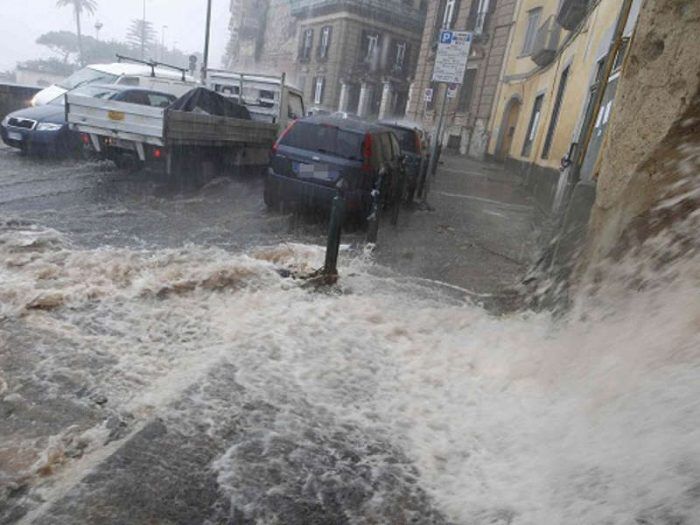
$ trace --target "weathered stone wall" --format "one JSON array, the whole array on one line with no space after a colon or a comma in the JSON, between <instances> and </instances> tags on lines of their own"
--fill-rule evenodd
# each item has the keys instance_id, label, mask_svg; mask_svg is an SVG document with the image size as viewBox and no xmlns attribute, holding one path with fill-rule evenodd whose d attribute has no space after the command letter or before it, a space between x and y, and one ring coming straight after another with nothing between
<instances>
[{"instance_id":1,"label":"weathered stone wall","mask_svg":"<svg viewBox=\"0 0 700 525\"><path fill-rule=\"evenodd\" d=\"M13 84L0 84L0 119L3 119L7 114L22 108L29 106L33 97L41 88L36 87L24 86Z\"/></svg>"},{"instance_id":2,"label":"weathered stone wall","mask_svg":"<svg viewBox=\"0 0 700 525\"><path fill-rule=\"evenodd\" d=\"M612 118L599 165L597 195L590 222L588 236L582 259L583 267L600 260L618 246L625 231L630 229L635 220L647 214L660 199L664 198L672 184L689 175L688 169L697 170L697 154L687 145L698 142L698 124L700 120L700 54L698 44L700 29L700 3L696 0L646 0L642 7L636 33L633 39L618 91L618 106ZM680 159L682 155L688 156L687 160Z\"/></svg>"}]
</instances>

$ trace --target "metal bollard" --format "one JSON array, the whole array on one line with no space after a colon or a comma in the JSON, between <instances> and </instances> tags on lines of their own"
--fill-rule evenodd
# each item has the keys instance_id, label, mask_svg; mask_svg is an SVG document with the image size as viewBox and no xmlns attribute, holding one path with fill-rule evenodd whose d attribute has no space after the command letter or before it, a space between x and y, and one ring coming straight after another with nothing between
<instances>
[{"instance_id":1,"label":"metal bollard","mask_svg":"<svg viewBox=\"0 0 700 525\"><path fill-rule=\"evenodd\" d=\"M381 190L383 183L384 174L382 172L371 194L372 201L370 214L367 219L368 223L367 236L367 243L376 244L378 238L379 220L381 205L381 196L382 198Z\"/></svg>"},{"instance_id":2,"label":"metal bollard","mask_svg":"<svg viewBox=\"0 0 700 525\"><path fill-rule=\"evenodd\" d=\"M331 215L330 220L325 263L323 273L328 276L338 276L337 265L341 240L341 234L345 211L345 199L338 193L333 200Z\"/></svg>"}]
</instances>

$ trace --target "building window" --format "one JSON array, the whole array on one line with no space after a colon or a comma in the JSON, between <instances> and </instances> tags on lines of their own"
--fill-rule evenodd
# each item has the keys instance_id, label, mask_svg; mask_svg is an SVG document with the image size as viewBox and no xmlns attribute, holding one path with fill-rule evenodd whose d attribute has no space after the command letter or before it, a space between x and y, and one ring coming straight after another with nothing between
<instances>
[{"instance_id":1,"label":"building window","mask_svg":"<svg viewBox=\"0 0 700 525\"><path fill-rule=\"evenodd\" d=\"M549 125L542 153L542 159L548 159L553 140L562 103L568 80L570 68L566 67L562 73Z\"/></svg>"},{"instance_id":2,"label":"building window","mask_svg":"<svg viewBox=\"0 0 700 525\"><path fill-rule=\"evenodd\" d=\"M318 105L323 104L323 100L325 85L325 77L319 77L315 79L314 88L314 97L313 95L314 104Z\"/></svg>"},{"instance_id":3,"label":"building window","mask_svg":"<svg viewBox=\"0 0 700 525\"><path fill-rule=\"evenodd\" d=\"M526 56L531 54L535 41L539 27L542 10L542 8L531 9L528 13L527 27L522 49L521 55Z\"/></svg>"},{"instance_id":4,"label":"building window","mask_svg":"<svg viewBox=\"0 0 700 525\"><path fill-rule=\"evenodd\" d=\"M395 56L394 69L397 71L403 71L406 59L407 47L407 42L396 42Z\"/></svg>"},{"instance_id":5,"label":"building window","mask_svg":"<svg viewBox=\"0 0 700 525\"><path fill-rule=\"evenodd\" d=\"M310 60L313 46L313 39L314 33L313 29L306 29L302 35L302 43L300 53L300 61L307 62Z\"/></svg>"},{"instance_id":6,"label":"building window","mask_svg":"<svg viewBox=\"0 0 700 525\"><path fill-rule=\"evenodd\" d=\"M318 58L321 60L327 60L331 42L332 28L331 26L326 26L321 29L321 33L319 46L318 53Z\"/></svg>"},{"instance_id":7,"label":"building window","mask_svg":"<svg viewBox=\"0 0 700 525\"><path fill-rule=\"evenodd\" d=\"M458 111L466 113L470 108L477 71L476 69L467 69L465 73L465 78L460 90L458 106Z\"/></svg>"},{"instance_id":8,"label":"building window","mask_svg":"<svg viewBox=\"0 0 700 525\"><path fill-rule=\"evenodd\" d=\"M379 33L372 33L364 32L363 35L363 62L368 63L368 64L373 62L375 58L379 44Z\"/></svg>"},{"instance_id":9,"label":"building window","mask_svg":"<svg viewBox=\"0 0 700 525\"><path fill-rule=\"evenodd\" d=\"M522 157L529 157L532 150L532 146L536 136L541 116L542 107L544 98L544 95L540 95L536 97L533 107L532 113L529 124L522 151Z\"/></svg>"},{"instance_id":10,"label":"building window","mask_svg":"<svg viewBox=\"0 0 700 525\"><path fill-rule=\"evenodd\" d=\"M474 24L473 30L475 34L480 35L483 33L486 22L487 15L489 11L490 4L490 0L478 0L478 3L476 13L476 18Z\"/></svg>"},{"instance_id":11,"label":"building window","mask_svg":"<svg viewBox=\"0 0 700 525\"><path fill-rule=\"evenodd\" d=\"M458 0L447 0L445 4L442 21L441 29L448 30L452 28L454 20L456 16L458 5Z\"/></svg>"}]
</instances>

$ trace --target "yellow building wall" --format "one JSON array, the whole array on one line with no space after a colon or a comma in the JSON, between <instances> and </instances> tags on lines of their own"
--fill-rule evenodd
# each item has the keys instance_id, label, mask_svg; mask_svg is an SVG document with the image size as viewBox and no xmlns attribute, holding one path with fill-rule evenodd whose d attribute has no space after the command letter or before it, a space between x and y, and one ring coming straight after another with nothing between
<instances>
[{"instance_id":1,"label":"yellow building wall","mask_svg":"<svg viewBox=\"0 0 700 525\"><path fill-rule=\"evenodd\" d=\"M579 29L572 34L562 29L559 54L553 62L544 68L539 68L530 57L521 54L526 31L529 10L541 6L543 10L540 25L551 15L556 15L560 0L522 0L516 12L515 27L494 111L489 125L490 137L488 152L492 155L496 155L505 110L512 97L519 96L522 102L509 157L523 162L534 163L543 167L558 168L562 157L568 153L570 145L578 134L599 59L605 55L621 4L620 0L602 0ZM551 119L561 74L568 65L570 67L568 81L564 94L551 148L547 159L542 159L542 151ZM540 94L544 94L542 111L534 142L529 155L523 156L522 151L535 99Z\"/></svg>"}]
</instances>

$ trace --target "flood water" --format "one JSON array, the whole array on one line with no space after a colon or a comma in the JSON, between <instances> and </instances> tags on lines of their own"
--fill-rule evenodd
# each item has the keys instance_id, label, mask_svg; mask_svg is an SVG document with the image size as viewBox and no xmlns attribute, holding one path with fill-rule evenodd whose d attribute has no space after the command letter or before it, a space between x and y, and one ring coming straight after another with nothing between
<instances>
[{"instance_id":1,"label":"flood water","mask_svg":"<svg viewBox=\"0 0 700 525\"><path fill-rule=\"evenodd\" d=\"M700 214L697 210L624 258L603 268L595 284L582 288L567 316L525 312L500 317L448 290L405 278L373 262L371 255L350 251L341 258L341 282L336 288L317 290L287 274L321 267L324 251L315 245L287 244L233 251L193 243L177 249L85 248L58 231L30 223L4 221L0 227L0 389L3 423L0 429L0 510L4 523L222 523L691 524L700 522Z\"/></svg>"}]
</instances>

